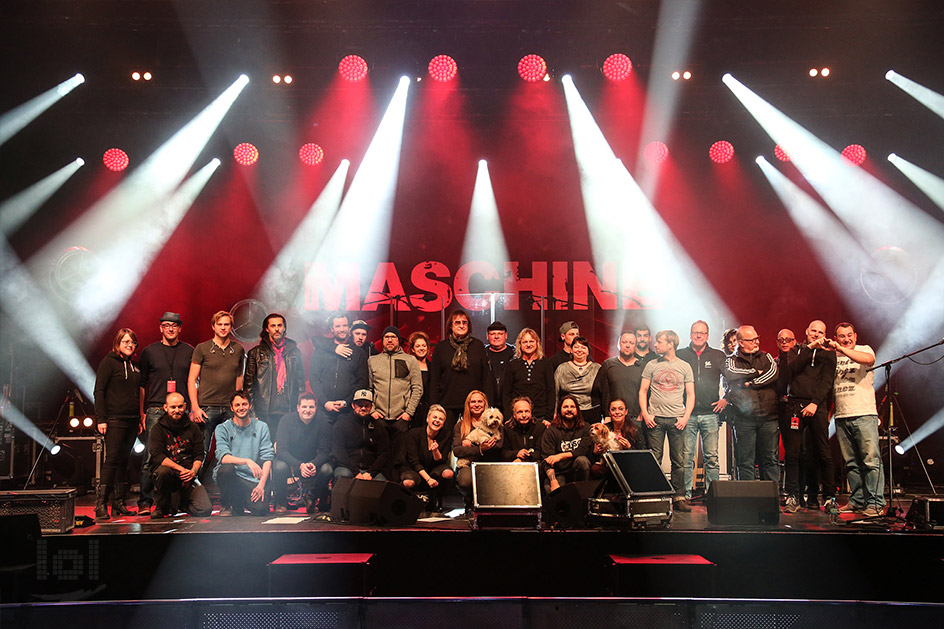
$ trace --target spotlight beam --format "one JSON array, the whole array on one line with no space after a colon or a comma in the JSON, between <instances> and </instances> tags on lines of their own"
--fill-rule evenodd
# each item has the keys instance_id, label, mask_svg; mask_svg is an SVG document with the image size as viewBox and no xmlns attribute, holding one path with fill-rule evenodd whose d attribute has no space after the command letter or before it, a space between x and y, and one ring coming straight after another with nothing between
<instances>
[{"instance_id":1,"label":"spotlight beam","mask_svg":"<svg viewBox=\"0 0 944 629\"><path fill-rule=\"evenodd\" d=\"M696 319L715 319L715 324L732 319L730 312L663 221L640 186L616 157L570 77L565 75L562 80L579 172L586 219L596 268L616 264L615 284L606 289L617 294L617 316L625 316L624 308L657 307L672 318L671 325L684 330ZM614 344L622 328L623 321L614 326Z\"/></svg>"},{"instance_id":2,"label":"spotlight beam","mask_svg":"<svg viewBox=\"0 0 944 629\"><path fill-rule=\"evenodd\" d=\"M941 178L895 154L889 155L889 161L897 168L936 204L940 209L944 210L944 179Z\"/></svg>"},{"instance_id":3,"label":"spotlight beam","mask_svg":"<svg viewBox=\"0 0 944 629\"><path fill-rule=\"evenodd\" d=\"M312 250L318 250L325 238L340 205L350 164L349 160L344 158L293 234L291 238L283 247L258 283L254 292L264 304L283 304L297 307L301 311L304 301L304 283L305 263L310 260Z\"/></svg>"},{"instance_id":4,"label":"spotlight beam","mask_svg":"<svg viewBox=\"0 0 944 629\"><path fill-rule=\"evenodd\" d=\"M84 75L77 74L60 84L5 113L0 116L0 145L4 144L12 137L70 92L85 81Z\"/></svg>"},{"instance_id":5,"label":"spotlight beam","mask_svg":"<svg viewBox=\"0 0 944 629\"><path fill-rule=\"evenodd\" d=\"M6 238L0 237L0 306L9 315L9 319L18 327L23 338L34 339L37 347L49 357L80 389L90 400L93 396L95 374L77 345L56 314L54 309L10 246ZM3 334L14 334L14 330L4 329ZM4 322L4 328L11 324Z\"/></svg>"},{"instance_id":6,"label":"spotlight beam","mask_svg":"<svg viewBox=\"0 0 944 629\"><path fill-rule=\"evenodd\" d=\"M154 260L221 162L216 157L183 183L177 191L167 200L154 206L147 214L147 219L131 222L122 229L121 236L113 239L112 244L100 252L99 256L105 258L97 271L78 292L76 303L85 305L77 311L79 322L87 328L109 329L109 325L124 305Z\"/></svg>"},{"instance_id":7,"label":"spotlight beam","mask_svg":"<svg viewBox=\"0 0 944 629\"><path fill-rule=\"evenodd\" d=\"M508 251L500 220L499 213L486 160L479 160L471 203L471 207L460 262L484 261L492 264L499 274L495 277L486 277L485 280L498 280L508 260ZM463 291L456 291L456 298L462 307L474 310L480 310L486 307L488 300L479 301Z\"/></svg>"},{"instance_id":8,"label":"spotlight beam","mask_svg":"<svg viewBox=\"0 0 944 629\"><path fill-rule=\"evenodd\" d=\"M944 118L944 96L904 76L899 74L893 70L890 70L886 73L885 78L921 103L940 117Z\"/></svg>"},{"instance_id":9,"label":"spotlight beam","mask_svg":"<svg viewBox=\"0 0 944 629\"><path fill-rule=\"evenodd\" d=\"M48 451L52 452L55 445L36 425L32 422L4 395L0 400L0 414L4 419L12 424Z\"/></svg>"},{"instance_id":10,"label":"spotlight beam","mask_svg":"<svg viewBox=\"0 0 944 629\"><path fill-rule=\"evenodd\" d=\"M341 204L329 233L315 254L308 275L316 283L320 278L339 277L345 273L342 268L372 269L380 262L387 259L389 251L389 239L397 181L408 90L411 82L408 77L401 77L398 86L370 143L362 161ZM360 307L360 295L347 295L346 310L356 303ZM374 308L381 302L382 294L372 296L368 293L366 301L375 301ZM309 307L317 310L317 303Z\"/></svg>"},{"instance_id":11,"label":"spotlight beam","mask_svg":"<svg viewBox=\"0 0 944 629\"><path fill-rule=\"evenodd\" d=\"M0 204L0 234L6 236L17 230L26 221L74 174L85 164L84 160L78 158Z\"/></svg>"},{"instance_id":12,"label":"spotlight beam","mask_svg":"<svg viewBox=\"0 0 944 629\"><path fill-rule=\"evenodd\" d=\"M910 435L904 439L896 449L900 447L899 454L903 454L931 435L944 427L944 409L940 409L937 413L926 421L920 426Z\"/></svg>"}]
</instances>

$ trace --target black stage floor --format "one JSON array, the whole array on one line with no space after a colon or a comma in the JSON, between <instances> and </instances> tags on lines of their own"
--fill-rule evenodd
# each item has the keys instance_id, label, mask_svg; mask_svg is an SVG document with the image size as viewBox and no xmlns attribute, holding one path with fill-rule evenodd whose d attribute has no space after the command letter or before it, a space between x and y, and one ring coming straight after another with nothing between
<instances>
[{"instance_id":1,"label":"black stage floor","mask_svg":"<svg viewBox=\"0 0 944 629\"><path fill-rule=\"evenodd\" d=\"M562 530L470 530L465 516L399 528L353 526L309 519L300 511L286 514L296 520L278 522L270 517L176 517L153 521L144 517L129 517L74 530L71 534L43 536L37 546L38 569L24 574L4 593L2 602L77 600L106 601L128 600L269 598L283 595L277 583L270 584L269 564L284 554L372 553L362 590L327 571L305 581L302 596L370 595L376 597L574 597L623 596L729 599L908 602L944 603L944 534L938 531L908 531L901 520L889 517L866 524L854 522L860 516L844 515L834 524L822 510L782 514L778 526L712 526L704 506L695 503L692 513L675 513L667 528L628 530L593 528ZM699 555L712 564L708 570L681 565L615 567L609 555L636 556ZM91 515L90 497L83 497L77 507L77 514ZM906 509L911 499L898 503Z\"/></svg>"}]
</instances>

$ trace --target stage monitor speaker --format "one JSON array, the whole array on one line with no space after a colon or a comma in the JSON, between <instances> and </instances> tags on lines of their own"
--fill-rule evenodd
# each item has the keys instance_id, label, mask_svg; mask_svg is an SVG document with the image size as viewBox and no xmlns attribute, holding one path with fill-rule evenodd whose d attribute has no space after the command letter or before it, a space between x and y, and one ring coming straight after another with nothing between
<instances>
[{"instance_id":1,"label":"stage monitor speaker","mask_svg":"<svg viewBox=\"0 0 944 629\"><path fill-rule=\"evenodd\" d=\"M388 526L405 526L415 524L424 506L423 501L403 486L387 481L355 479L349 495L350 524Z\"/></svg>"},{"instance_id":2,"label":"stage monitor speaker","mask_svg":"<svg viewBox=\"0 0 944 629\"><path fill-rule=\"evenodd\" d=\"M476 509L540 509L542 505L538 467L536 463L486 463L472 463L472 476L473 504Z\"/></svg>"},{"instance_id":3,"label":"stage monitor speaker","mask_svg":"<svg viewBox=\"0 0 944 629\"><path fill-rule=\"evenodd\" d=\"M918 497L913 500L906 517L907 522L919 530L944 530L944 498L936 497Z\"/></svg>"},{"instance_id":4,"label":"stage monitor speaker","mask_svg":"<svg viewBox=\"0 0 944 629\"><path fill-rule=\"evenodd\" d=\"M356 479L348 477L335 479L331 494L331 520L335 522L348 522L350 519L350 509L349 505L350 497L350 493Z\"/></svg>"},{"instance_id":5,"label":"stage monitor speaker","mask_svg":"<svg viewBox=\"0 0 944 629\"><path fill-rule=\"evenodd\" d=\"M544 501L544 516L546 524L560 528L577 528L587 526L588 506L588 500L596 494L602 480L580 481L563 485L547 495Z\"/></svg>"},{"instance_id":6,"label":"stage monitor speaker","mask_svg":"<svg viewBox=\"0 0 944 629\"><path fill-rule=\"evenodd\" d=\"M780 516L779 490L776 481L719 481L711 482L706 499L708 519L712 525L778 525Z\"/></svg>"}]
</instances>

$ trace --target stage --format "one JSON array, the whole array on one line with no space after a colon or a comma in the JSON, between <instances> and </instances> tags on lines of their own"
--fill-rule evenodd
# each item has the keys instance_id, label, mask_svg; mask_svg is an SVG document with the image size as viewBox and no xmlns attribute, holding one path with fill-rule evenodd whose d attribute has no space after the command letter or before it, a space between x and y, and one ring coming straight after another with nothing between
<instances>
[{"instance_id":1,"label":"stage","mask_svg":"<svg viewBox=\"0 0 944 629\"><path fill-rule=\"evenodd\" d=\"M855 523L862 516L841 515L835 524L823 510L781 514L778 526L716 526L709 523L705 506L696 502L691 513L675 512L668 526L636 530L601 528L523 530L471 530L465 515L396 528L353 526L305 516L303 511L265 517L176 517L153 521L146 517L129 517L73 530L71 534L42 536L37 546L38 568L24 574L12 599L8 590L3 602L268 598L286 595L275 581L270 584L269 564L286 554L371 554L364 581L345 585L330 577L306 580L303 592L293 588L291 596L452 597L670 597L715 599L840 600L943 603L944 548L942 532L905 530L904 521L891 517L867 523ZM670 560L646 567L614 565L612 557L651 557L697 555L707 561L697 568ZM76 515L91 515L91 495L79 498ZM911 499L895 501L906 510Z\"/></svg>"}]
</instances>

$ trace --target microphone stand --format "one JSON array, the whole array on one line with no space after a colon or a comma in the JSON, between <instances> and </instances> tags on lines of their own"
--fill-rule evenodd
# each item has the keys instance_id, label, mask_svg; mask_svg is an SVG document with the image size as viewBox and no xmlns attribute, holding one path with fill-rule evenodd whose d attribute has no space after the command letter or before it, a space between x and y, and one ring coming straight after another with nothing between
<instances>
[{"instance_id":1,"label":"microphone stand","mask_svg":"<svg viewBox=\"0 0 944 629\"><path fill-rule=\"evenodd\" d=\"M881 407L888 403L888 493L888 507L895 510L896 514L900 510L893 506L894 492L893 459L894 452L893 439L895 430L894 419L894 394L891 389L891 372L892 366L900 361L944 344L944 338L941 341L889 360L883 363L875 365L865 371L870 372L882 368L885 372L884 395ZM916 454L921 461L920 453L915 445ZM933 492L934 488L929 475L928 480Z\"/></svg>"}]
</instances>

